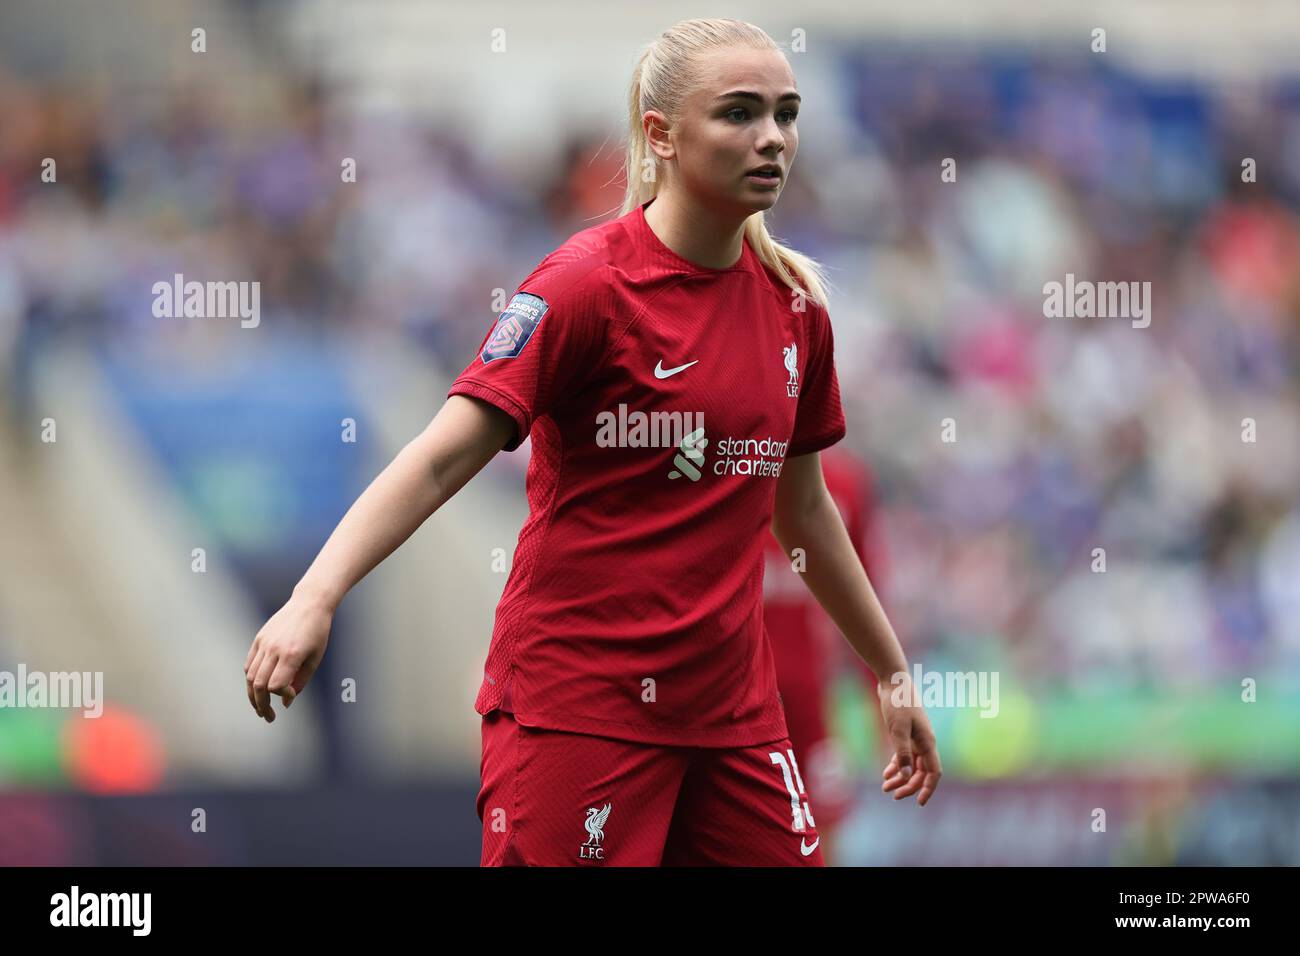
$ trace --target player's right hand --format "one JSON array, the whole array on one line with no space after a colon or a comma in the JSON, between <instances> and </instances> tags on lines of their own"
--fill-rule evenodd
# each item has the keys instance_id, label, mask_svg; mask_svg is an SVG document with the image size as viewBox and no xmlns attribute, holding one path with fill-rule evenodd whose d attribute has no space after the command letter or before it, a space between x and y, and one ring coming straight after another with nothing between
<instances>
[{"instance_id":1,"label":"player's right hand","mask_svg":"<svg viewBox=\"0 0 1300 956\"><path fill-rule=\"evenodd\" d=\"M333 617L332 611L318 603L296 594L268 620L255 637L244 665L249 703L256 713L268 722L274 722L275 716L271 704L271 695L279 695L286 709L303 689L318 666L327 646Z\"/></svg>"}]
</instances>

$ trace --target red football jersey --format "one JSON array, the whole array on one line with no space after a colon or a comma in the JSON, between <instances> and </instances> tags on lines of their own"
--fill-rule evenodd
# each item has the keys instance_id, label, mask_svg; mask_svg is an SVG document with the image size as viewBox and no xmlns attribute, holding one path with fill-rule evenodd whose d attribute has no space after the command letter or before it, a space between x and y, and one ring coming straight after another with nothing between
<instances>
[{"instance_id":1,"label":"red football jersey","mask_svg":"<svg viewBox=\"0 0 1300 956\"><path fill-rule=\"evenodd\" d=\"M622 217L575 234L525 279L449 392L487 401L513 417L517 431L504 448L512 451L531 433L533 449L526 480L530 513L521 530L511 571L499 604L476 710L509 709L523 725L665 745L748 746L783 738L787 733L762 613L763 550L771 522L776 484L784 458L824 449L846 434L827 310L794 296L745 241L739 262L724 270L697 266L675 254L652 232L643 213L653 199Z\"/></svg>"}]
</instances>

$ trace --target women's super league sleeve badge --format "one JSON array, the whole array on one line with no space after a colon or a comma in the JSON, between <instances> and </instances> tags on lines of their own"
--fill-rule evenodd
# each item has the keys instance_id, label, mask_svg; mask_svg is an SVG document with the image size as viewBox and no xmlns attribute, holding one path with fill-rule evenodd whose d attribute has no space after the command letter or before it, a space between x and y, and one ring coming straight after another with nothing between
<instances>
[{"instance_id":1,"label":"women's super league sleeve badge","mask_svg":"<svg viewBox=\"0 0 1300 956\"><path fill-rule=\"evenodd\" d=\"M500 359L517 357L529 340L549 308L548 303L541 297L530 293L518 292L498 317L496 324L481 353L484 364Z\"/></svg>"}]
</instances>

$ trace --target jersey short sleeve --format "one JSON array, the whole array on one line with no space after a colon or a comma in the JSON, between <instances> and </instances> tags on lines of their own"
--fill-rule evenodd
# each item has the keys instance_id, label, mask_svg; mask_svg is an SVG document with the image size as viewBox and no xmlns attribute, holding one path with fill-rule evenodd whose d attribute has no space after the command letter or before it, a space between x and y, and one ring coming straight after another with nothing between
<instances>
[{"instance_id":1,"label":"jersey short sleeve","mask_svg":"<svg viewBox=\"0 0 1300 956\"><path fill-rule=\"evenodd\" d=\"M815 452L834 444L846 435L846 426L833 357L833 335L827 310L815 304L810 304L808 319L810 326L807 340L809 352L800 385L794 430L787 455L791 457Z\"/></svg>"},{"instance_id":2,"label":"jersey short sleeve","mask_svg":"<svg viewBox=\"0 0 1300 956\"><path fill-rule=\"evenodd\" d=\"M589 283L582 281L601 263L594 257L572 259L554 252L518 287L485 336L475 357L451 385L448 396L459 394L481 399L509 414L515 423L515 433L502 449L515 451L528 435L536 418L549 414L582 386L600 359L600 334L592 298L585 290Z\"/></svg>"}]
</instances>

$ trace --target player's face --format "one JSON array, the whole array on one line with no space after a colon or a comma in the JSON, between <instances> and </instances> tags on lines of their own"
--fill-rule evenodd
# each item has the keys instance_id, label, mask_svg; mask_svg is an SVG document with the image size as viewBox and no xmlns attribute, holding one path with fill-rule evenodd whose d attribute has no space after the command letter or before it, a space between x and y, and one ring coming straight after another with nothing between
<instances>
[{"instance_id":1,"label":"player's face","mask_svg":"<svg viewBox=\"0 0 1300 956\"><path fill-rule=\"evenodd\" d=\"M784 56L779 51L735 48L722 52L701 64L700 85L688 100L674 141L677 151L677 172L682 184L700 201L712 206L737 207L745 216L773 207L788 175L798 146L796 117L800 107L793 74ZM776 176L754 177L750 172L762 165L776 166ZM758 98L735 95L739 92L757 94Z\"/></svg>"}]
</instances>

